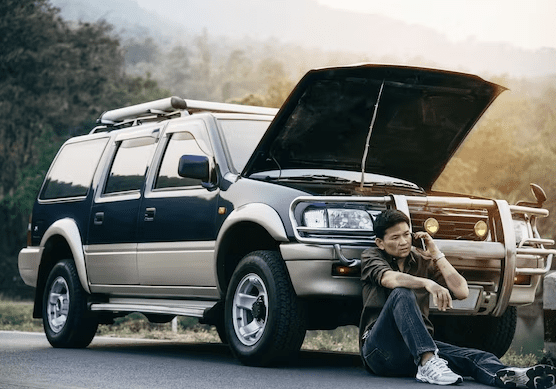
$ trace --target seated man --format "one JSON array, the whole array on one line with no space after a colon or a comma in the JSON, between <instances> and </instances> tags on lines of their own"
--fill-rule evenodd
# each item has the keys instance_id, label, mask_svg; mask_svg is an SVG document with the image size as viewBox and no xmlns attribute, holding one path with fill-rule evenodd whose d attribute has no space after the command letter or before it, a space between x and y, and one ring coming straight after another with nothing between
<instances>
[{"instance_id":1,"label":"seated man","mask_svg":"<svg viewBox=\"0 0 556 389\"><path fill-rule=\"evenodd\" d=\"M364 306L361 319L361 353L368 370L375 374L383 376L415 376L418 381L442 385L456 384L463 381L462 376L471 376L477 381L491 386L533 388L548 388L554 385L556 370L553 366L539 365L528 368L507 367L493 354L479 350L460 347L433 340L432 336L433 328L428 318L429 294L433 295L433 301L441 312L452 308L452 295L459 300L468 297L468 283L454 268L439 250L430 235L425 232L417 232L414 237L424 239L426 251L412 249L412 236L407 215L397 210L386 210L379 215L373 223L376 236L376 246L362 252L361 274Z\"/></svg>"}]
</instances>

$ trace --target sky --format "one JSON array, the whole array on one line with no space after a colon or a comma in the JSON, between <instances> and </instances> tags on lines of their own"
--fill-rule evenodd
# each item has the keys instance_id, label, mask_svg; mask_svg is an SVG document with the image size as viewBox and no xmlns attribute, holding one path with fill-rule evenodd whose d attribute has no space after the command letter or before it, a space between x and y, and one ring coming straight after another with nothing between
<instances>
[{"instance_id":1,"label":"sky","mask_svg":"<svg viewBox=\"0 0 556 389\"><path fill-rule=\"evenodd\" d=\"M545 47L556 48L556 0L551 0L316 0L321 4L336 8L360 12L379 14L403 21L408 23L425 25L443 33L452 41L464 41L472 37L478 41L497 42L509 42L523 48L536 50Z\"/></svg>"},{"instance_id":2,"label":"sky","mask_svg":"<svg viewBox=\"0 0 556 389\"><path fill-rule=\"evenodd\" d=\"M507 42L522 48L536 50L545 47L556 48L556 0L314 0L321 4L334 8L364 13L378 14L412 24L420 24L434 29L446 35L451 41L456 42L472 39L484 42ZM140 6L146 9L156 10L158 0L137 0Z\"/></svg>"}]
</instances>

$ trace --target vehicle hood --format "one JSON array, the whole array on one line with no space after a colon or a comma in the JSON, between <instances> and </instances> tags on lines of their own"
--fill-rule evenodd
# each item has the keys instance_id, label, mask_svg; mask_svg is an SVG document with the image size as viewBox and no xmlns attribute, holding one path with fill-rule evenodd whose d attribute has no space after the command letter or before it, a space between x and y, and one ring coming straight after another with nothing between
<instances>
[{"instance_id":1,"label":"vehicle hood","mask_svg":"<svg viewBox=\"0 0 556 389\"><path fill-rule=\"evenodd\" d=\"M311 70L305 75L294 89L274 119L247 164L242 175L248 176L254 173L279 169L299 169L316 168L361 171L369 130L371 134L365 165L365 172L389 176L409 181L429 190L459 146L486 109L505 88L468 74L412 67L367 64ZM376 107L374 123L370 129Z\"/></svg>"}]
</instances>

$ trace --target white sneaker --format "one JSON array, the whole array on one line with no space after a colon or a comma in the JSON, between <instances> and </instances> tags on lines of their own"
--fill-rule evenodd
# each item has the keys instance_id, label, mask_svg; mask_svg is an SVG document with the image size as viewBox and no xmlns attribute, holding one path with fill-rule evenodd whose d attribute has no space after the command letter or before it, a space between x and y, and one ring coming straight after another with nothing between
<instances>
[{"instance_id":1,"label":"white sneaker","mask_svg":"<svg viewBox=\"0 0 556 389\"><path fill-rule=\"evenodd\" d=\"M510 367L502 369L496 373L496 385L500 387L513 388L526 388L545 389L554 386L556 382L556 368L549 365L536 365L536 366L525 368Z\"/></svg>"},{"instance_id":2,"label":"white sneaker","mask_svg":"<svg viewBox=\"0 0 556 389\"><path fill-rule=\"evenodd\" d=\"M448 385L457 384L463 382L463 378L459 375L455 374L448 366L446 360L440 358L436 355L433 355L422 367L419 363L416 379L421 382L442 385Z\"/></svg>"}]
</instances>

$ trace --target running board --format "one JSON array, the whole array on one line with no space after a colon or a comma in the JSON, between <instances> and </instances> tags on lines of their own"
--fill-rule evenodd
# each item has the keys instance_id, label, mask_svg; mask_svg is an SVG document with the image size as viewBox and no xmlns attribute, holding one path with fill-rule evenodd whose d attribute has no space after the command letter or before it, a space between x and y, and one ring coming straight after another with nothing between
<instances>
[{"instance_id":1,"label":"running board","mask_svg":"<svg viewBox=\"0 0 556 389\"><path fill-rule=\"evenodd\" d=\"M171 300L136 299L114 298L105 303L91 303L88 308L92 311L127 312L135 312L157 314L163 314L194 317L202 318L205 310L214 306L217 302L215 301Z\"/></svg>"}]
</instances>

